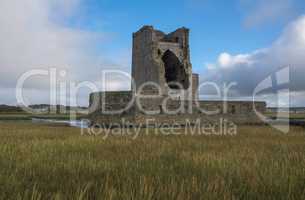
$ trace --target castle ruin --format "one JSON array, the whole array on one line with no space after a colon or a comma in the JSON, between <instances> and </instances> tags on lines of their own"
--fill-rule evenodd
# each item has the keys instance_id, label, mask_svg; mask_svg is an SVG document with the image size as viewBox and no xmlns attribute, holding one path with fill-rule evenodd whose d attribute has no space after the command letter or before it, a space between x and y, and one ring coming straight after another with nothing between
<instances>
[{"instance_id":1,"label":"castle ruin","mask_svg":"<svg viewBox=\"0 0 305 200\"><path fill-rule=\"evenodd\" d=\"M123 118L136 125L143 123L148 119L158 124L167 123L185 124L185 118L190 123L194 122L199 119L205 122L217 121L220 117L224 117L236 123L259 123L260 121L256 115L255 111L262 113L266 110L266 102L238 101L199 101L198 93L199 79L199 74L192 74L192 65L190 59L189 36L189 29L182 27L171 33L167 34L155 29L151 26L145 26L133 35L132 70L133 85L130 91L123 91L113 92L109 91L90 94L90 118L93 124L105 124L120 123Z\"/></svg>"}]
</instances>

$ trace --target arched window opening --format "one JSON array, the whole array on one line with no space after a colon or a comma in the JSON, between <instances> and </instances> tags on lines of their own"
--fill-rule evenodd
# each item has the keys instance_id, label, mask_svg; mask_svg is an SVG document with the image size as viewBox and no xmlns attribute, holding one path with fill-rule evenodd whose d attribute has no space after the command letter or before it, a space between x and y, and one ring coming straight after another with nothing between
<instances>
[{"instance_id":1,"label":"arched window opening","mask_svg":"<svg viewBox=\"0 0 305 200\"><path fill-rule=\"evenodd\" d=\"M231 112L232 114L236 114L236 108L233 104L231 107Z\"/></svg>"},{"instance_id":2,"label":"arched window opening","mask_svg":"<svg viewBox=\"0 0 305 200\"><path fill-rule=\"evenodd\" d=\"M165 71L165 78L168 85L171 89L188 89L190 85L188 76L187 75L184 65L182 64L178 58L172 51L168 50L167 50L162 57L163 63L164 61ZM184 88L179 88L182 86ZM180 87L178 86L181 85Z\"/></svg>"}]
</instances>

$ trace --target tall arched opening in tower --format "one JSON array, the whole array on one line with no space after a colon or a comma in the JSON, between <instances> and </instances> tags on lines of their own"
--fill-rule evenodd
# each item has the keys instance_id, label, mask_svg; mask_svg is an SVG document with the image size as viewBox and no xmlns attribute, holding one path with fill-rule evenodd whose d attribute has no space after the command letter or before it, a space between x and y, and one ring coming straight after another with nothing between
<instances>
[{"instance_id":1,"label":"tall arched opening in tower","mask_svg":"<svg viewBox=\"0 0 305 200\"><path fill-rule=\"evenodd\" d=\"M165 71L165 78L168 85L171 89L187 89L190 87L190 81L185 68L183 64L181 63L179 59L172 51L168 50L163 54L162 59L163 63L164 61ZM180 87L178 86L181 85Z\"/></svg>"}]
</instances>

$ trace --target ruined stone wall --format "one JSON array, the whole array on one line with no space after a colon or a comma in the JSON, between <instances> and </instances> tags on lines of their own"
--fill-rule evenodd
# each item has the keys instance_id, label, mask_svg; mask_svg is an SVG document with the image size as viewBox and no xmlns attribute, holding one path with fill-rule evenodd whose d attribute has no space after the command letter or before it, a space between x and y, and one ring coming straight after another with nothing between
<instances>
[{"instance_id":1,"label":"ruined stone wall","mask_svg":"<svg viewBox=\"0 0 305 200\"><path fill-rule=\"evenodd\" d=\"M198 91L199 83L199 75L197 74L192 74L192 98L194 101L199 100L199 95Z\"/></svg>"},{"instance_id":2,"label":"ruined stone wall","mask_svg":"<svg viewBox=\"0 0 305 200\"><path fill-rule=\"evenodd\" d=\"M90 109L91 113L95 112L103 108L105 112L106 111L116 111L122 109L126 109L119 114L164 114L200 114L207 114L214 115L221 114L236 115L252 113L256 111L262 113L266 112L266 102L258 102L244 101L230 101L226 102L220 101L189 101L177 100L167 96L158 95L156 92L153 96L146 96L148 94L141 94L144 96L137 96L133 100L133 93L129 91L125 92L105 92L95 93L91 94L90 99ZM130 107L130 109L126 110L127 107ZM150 92L151 95L154 92Z\"/></svg>"},{"instance_id":3,"label":"ruined stone wall","mask_svg":"<svg viewBox=\"0 0 305 200\"><path fill-rule=\"evenodd\" d=\"M157 109L161 114L166 113L170 115L181 114L190 114L213 115L234 115L251 114L255 114L255 110L261 113L265 113L266 109L266 104L263 102L254 102L256 103L245 101L229 101L225 103L222 101L200 101L196 102L184 101L179 101L171 99L166 99L157 99L151 100L141 101L145 108L156 111Z\"/></svg>"},{"instance_id":4,"label":"ruined stone wall","mask_svg":"<svg viewBox=\"0 0 305 200\"><path fill-rule=\"evenodd\" d=\"M102 114L102 110L103 112L112 111L118 111L124 109L129 106L130 107L129 105L132 104L133 93L130 91L120 91L118 92L103 92L93 93L90 95L89 106L89 112L92 114ZM127 110L128 114L131 114L131 109L133 108L131 108ZM124 112L120 112L116 114L121 114ZM133 107L133 106L134 105L130 106Z\"/></svg>"},{"instance_id":5,"label":"ruined stone wall","mask_svg":"<svg viewBox=\"0 0 305 200\"><path fill-rule=\"evenodd\" d=\"M264 113L266 112L266 104L265 102L261 102L241 101L228 101L226 102L222 101L199 101L199 104L201 109L213 112L214 111L220 114L239 115L244 114L255 113L255 109L257 112Z\"/></svg>"},{"instance_id":6,"label":"ruined stone wall","mask_svg":"<svg viewBox=\"0 0 305 200\"><path fill-rule=\"evenodd\" d=\"M132 101L132 92L102 92L100 93L95 93L90 95L90 107L91 111L90 118L93 123L104 123L102 124L120 123L122 119L129 121L135 124L144 123L148 119L153 119L153 121L159 124L166 123L184 124L187 120L192 123L196 123L198 119L204 122L212 122L221 119L227 119L237 124L252 124L261 123L254 110L263 114L266 110L266 102L257 102L237 101L230 101L225 103L222 101L201 101L197 102L189 101L180 101L172 99L168 97L156 96L153 98L144 98L138 99L139 105ZM114 114L109 114L103 112L107 111L115 111L122 109L122 111ZM124 110L131 103L132 103L128 110ZM95 103L98 106L93 110Z\"/></svg>"}]
</instances>

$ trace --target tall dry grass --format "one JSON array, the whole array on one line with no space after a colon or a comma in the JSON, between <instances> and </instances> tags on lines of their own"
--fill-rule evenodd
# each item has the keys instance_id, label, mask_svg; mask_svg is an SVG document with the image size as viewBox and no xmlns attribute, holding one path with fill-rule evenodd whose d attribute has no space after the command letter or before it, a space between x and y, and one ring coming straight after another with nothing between
<instances>
[{"instance_id":1,"label":"tall dry grass","mask_svg":"<svg viewBox=\"0 0 305 200\"><path fill-rule=\"evenodd\" d=\"M148 135L144 134L135 140L130 136L112 136L105 140L100 137L81 136L78 129L66 127L55 127L22 123L0 122L0 199L136 199L179 199L183 200L194 199L305 199L305 136L304 129L294 127L288 135L284 135L269 127L259 126L240 127L237 136L177 136Z\"/></svg>"}]
</instances>

